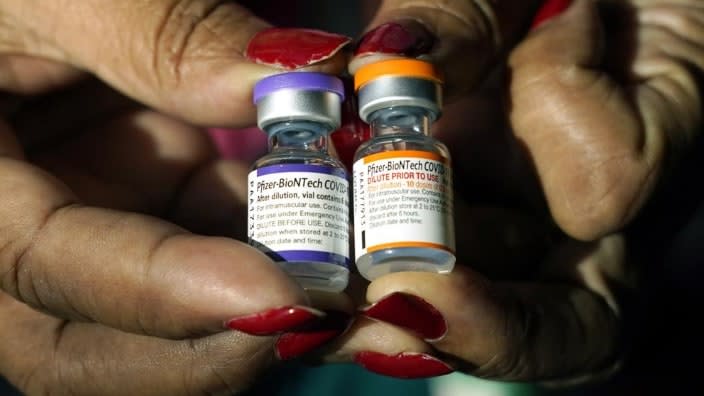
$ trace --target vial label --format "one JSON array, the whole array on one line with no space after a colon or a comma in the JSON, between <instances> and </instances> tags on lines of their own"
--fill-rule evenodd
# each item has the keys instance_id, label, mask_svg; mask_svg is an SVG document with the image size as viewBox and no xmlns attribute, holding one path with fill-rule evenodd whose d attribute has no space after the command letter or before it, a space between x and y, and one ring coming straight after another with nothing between
<instances>
[{"instance_id":1,"label":"vial label","mask_svg":"<svg viewBox=\"0 0 704 396\"><path fill-rule=\"evenodd\" d=\"M354 189L355 243L355 255L357 259L365 254L384 249L407 247L431 247L451 251L455 249L453 218L452 177L448 159L431 152L406 150L408 151L390 151L370 155L355 162L353 166Z\"/></svg>"},{"instance_id":2,"label":"vial label","mask_svg":"<svg viewBox=\"0 0 704 396\"><path fill-rule=\"evenodd\" d=\"M350 262L349 251L349 204L348 191L349 185L346 172L342 169L325 166L301 164L278 164L260 168L248 173L248 235L251 244L261 249L275 261L324 262L348 267Z\"/></svg>"}]
</instances>

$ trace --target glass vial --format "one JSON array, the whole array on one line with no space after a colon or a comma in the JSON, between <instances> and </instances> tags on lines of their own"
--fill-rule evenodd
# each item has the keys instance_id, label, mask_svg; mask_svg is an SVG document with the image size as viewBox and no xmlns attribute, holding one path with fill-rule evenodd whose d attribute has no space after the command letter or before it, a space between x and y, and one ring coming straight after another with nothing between
<instances>
[{"instance_id":1,"label":"glass vial","mask_svg":"<svg viewBox=\"0 0 704 396\"><path fill-rule=\"evenodd\" d=\"M269 152L254 163L248 177L248 231L249 243L266 253L305 288L335 292L342 291L347 285L350 260L349 227L349 179L347 171L339 161L328 154L328 134L340 126L340 105L344 97L343 83L337 78L326 74L307 72L291 72L265 78L255 85L254 102L257 108L258 126L269 135Z\"/></svg>"},{"instance_id":2,"label":"glass vial","mask_svg":"<svg viewBox=\"0 0 704 396\"><path fill-rule=\"evenodd\" d=\"M358 95L360 117L371 125L371 139L360 146L355 155L353 169L353 186L355 253L357 270L369 281L390 272L415 271L446 273L453 269L455 261L454 251L455 247L453 212L452 178L449 152L445 145L430 136L430 126L440 115L442 101L441 80L438 73L430 63L416 60L401 59L373 63L360 68L355 76L355 85Z\"/></svg>"}]
</instances>

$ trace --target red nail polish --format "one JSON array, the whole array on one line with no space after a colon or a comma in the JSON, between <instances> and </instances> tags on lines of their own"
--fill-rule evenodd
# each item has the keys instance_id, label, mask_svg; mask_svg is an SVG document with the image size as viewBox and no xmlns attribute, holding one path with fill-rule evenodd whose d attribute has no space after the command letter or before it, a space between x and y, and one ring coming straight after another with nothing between
<instances>
[{"instance_id":1,"label":"red nail polish","mask_svg":"<svg viewBox=\"0 0 704 396\"><path fill-rule=\"evenodd\" d=\"M342 115L341 126L330 135L333 144L340 160L351 171L354 154L360 145L371 137L371 131L369 125L365 123L359 118L356 99L354 92L353 83L351 79L345 79L346 100L342 103Z\"/></svg>"},{"instance_id":2,"label":"red nail polish","mask_svg":"<svg viewBox=\"0 0 704 396\"><path fill-rule=\"evenodd\" d=\"M307 330L285 333L280 336L276 343L275 348L277 356L280 360L287 360L295 358L304 354L322 345L344 333L349 327L351 323L351 318L348 314L341 312L332 312L328 311L323 319Z\"/></svg>"},{"instance_id":3,"label":"red nail polish","mask_svg":"<svg viewBox=\"0 0 704 396\"><path fill-rule=\"evenodd\" d=\"M432 46L434 41L431 35L422 25L410 21L406 24L392 23L386 23L366 33L361 39L355 50L355 55L362 55L372 53L395 54L413 57L429 52Z\"/></svg>"},{"instance_id":4,"label":"red nail polish","mask_svg":"<svg viewBox=\"0 0 704 396\"><path fill-rule=\"evenodd\" d=\"M386 355L379 353L366 351L356 354L354 359L356 363L368 370L375 373L388 376L407 379L424 378L445 375L454 371L450 366L438 359L427 354L411 353L403 353L393 356Z\"/></svg>"},{"instance_id":5,"label":"red nail polish","mask_svg":"<svg viewBox=\"0 0 704 396\"><path fill-rule=\"evenodd\" d=\"M542 24L565 11L571 4L573 0L546 0L536 14L532 23L531 29L535 29Z\"/></svg>"},{"instance_id":6,"label":"red nail polish","mask_svg":"<svg viewBox=\"0 0 704 396\"><path fill-rule=\"evenodd\" d=\"M352 40L348 37L318 30L308 29L280 28L271 28L262 31L255 35L249 43L245 53L246 57L255 62L288 69L293 69L309 65L330 58Z\"/></svg>"},{"instance_id":7,"label":"red nail polish","mask_svg":"<svg viewBox=\"0 0 704 396\"><path fill-rule=\"evenodd\" d=\"M427 302L419 297L403 293L393 293L361 311L365 316L389 323L412 330L421 335L424 339L433 341L441 339L447 333L447 325L445 319L437 309Z\"/></svg>"},{"instance_id":8,"label":"red nail polish","mask_svg":"<svg viewBox=\"0 0 704 396\"><path fill-rule=\"evenodd\" d=\"M269 335L291 330L302 326L323 317L323 313L317 310L307 307L295 306L293 307L285 307L273 309L264 312L232 319L226 322L226 326L231 329L240 331L254 335Z\"/></svg>"}]
</instances>

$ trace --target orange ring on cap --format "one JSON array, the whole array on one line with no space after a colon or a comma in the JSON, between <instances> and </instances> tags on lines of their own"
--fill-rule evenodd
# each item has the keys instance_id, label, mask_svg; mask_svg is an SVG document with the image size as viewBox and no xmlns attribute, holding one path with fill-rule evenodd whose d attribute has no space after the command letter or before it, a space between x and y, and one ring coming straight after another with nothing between
<instances>
[{"instance_id":1,"label":"orange ring on cap","mask_svg":"<svg viewBox=\"0 0 704 396\"><path fill-rule=\"evenodd\" d=\"M369 64L362 67L355 73L354 80L355 92L368 82L381 77L390 76L413 77L425 79L441 83L443 82L439 72L433 64L427 62L414 59L393 59Z\"/></svg>"}]
</instances>

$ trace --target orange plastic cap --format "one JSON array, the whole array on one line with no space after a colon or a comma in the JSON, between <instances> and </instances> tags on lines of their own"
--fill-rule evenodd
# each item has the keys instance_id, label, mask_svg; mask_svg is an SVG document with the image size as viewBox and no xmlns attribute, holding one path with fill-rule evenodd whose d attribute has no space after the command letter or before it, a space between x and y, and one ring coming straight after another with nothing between
<instances>
[{"instance_id":1,"label":"orange plastic cap","mask_svg":"<svg viewBox=\"0 0 704 396\"><path fill-rule=\"evenodd\" d=\"M433 64L423 61L412 59L393 59L369 64L362 67L355 74L354 79L355 91L359 89L367 83L378 78L389 76L412 77L430 80L440 83L443 82L439 72Z\"/></svg>"}]
</instances>

